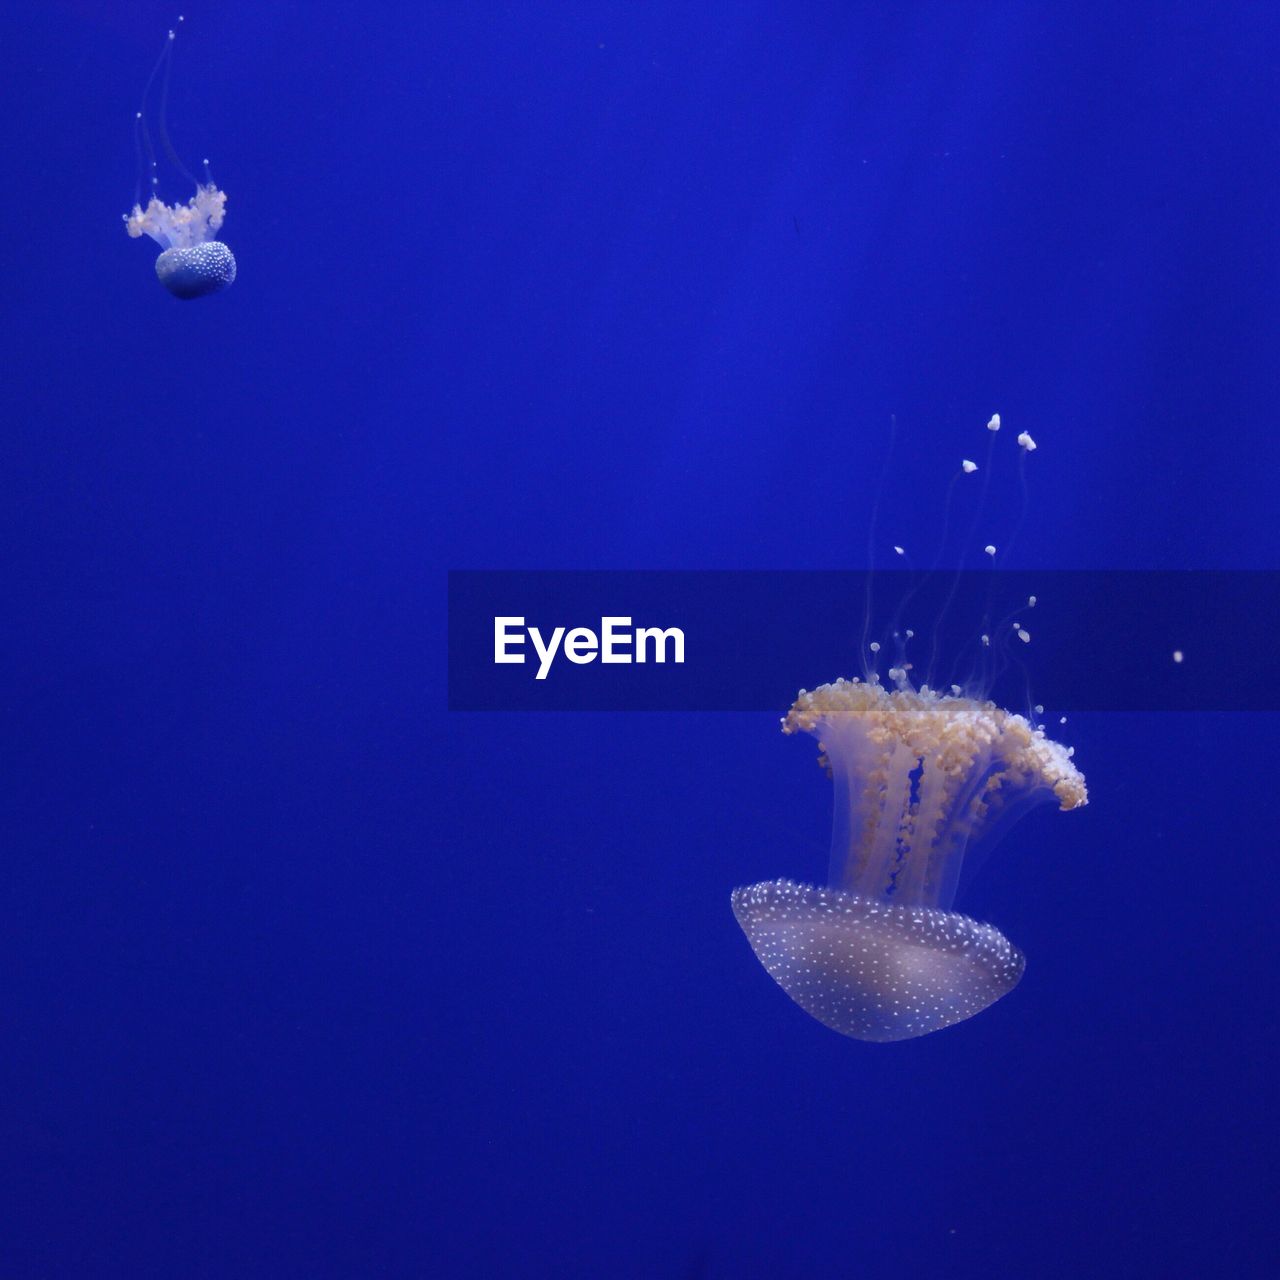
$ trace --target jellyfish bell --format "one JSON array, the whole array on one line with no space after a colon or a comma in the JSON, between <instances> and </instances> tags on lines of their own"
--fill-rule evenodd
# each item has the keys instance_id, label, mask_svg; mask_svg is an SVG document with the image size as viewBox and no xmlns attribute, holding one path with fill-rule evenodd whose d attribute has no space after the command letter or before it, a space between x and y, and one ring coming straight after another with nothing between
<instances>
[{"instance_id":1,"label":"jellyfish bell","mask_svg":"<svg viewBox=\"0 0 1280 1280\"><path fill-rule=\"evenodd\" d=\"M1037 802L1054 802L1064 811L1087 803L1085 781L1067 749L1022 717L978 698L853 679L802 692L783 721L783 732L813 734L836 790L829 884L823 888L780 879L737 889L731 897L734 914L766 971L797 1004L826 1026L861 1041L892 1041L918 1037L969 1018L1014 989L1026 968L1023 955L998 929L951 910L964 860Z\"/></svg>"},{"instance_id":2,"label":"jellyfish bell","mask_svg":"<svg viewBox=\"0 0 1280 1280\"><path fill-rule=\"evenodd\" d=\"M767 972L799 1006L823 1024L857 1040L886 1042L917 1037L974 1016L1014 988L1025 969L1024 955L995 928L957 913L877 902L853 894L780 880L738 889L733 896L734 913Z\"/></svg>"},{"instance_id":3,"label":"jellyfish bell","mask_svg":"<svg viewBox=\"0 0 1280 1280\"><path fill-rule=\"evenodd\" d=\"M175 296L182 299L198 298L222 290L234 282L236 275L235 258L228 246L216 238L225 217L226 194L211 182L198 184L196 193L187 204L166 205L153 195L145 209L138 204L125 216L126 230L131 237L148 236L164 248L156 261L156 273L162 284Z\"/></svg>"}]
</instances>

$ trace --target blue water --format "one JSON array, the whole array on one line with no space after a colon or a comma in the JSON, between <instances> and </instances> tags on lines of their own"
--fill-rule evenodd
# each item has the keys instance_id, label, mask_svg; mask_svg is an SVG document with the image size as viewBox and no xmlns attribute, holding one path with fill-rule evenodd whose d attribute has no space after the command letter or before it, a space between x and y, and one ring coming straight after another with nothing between
<instances>
[{"instance_id":1,"label":"blue water","mask_svg":"<svg viewBox=\"0 0 1280 1280\"><path fill-rule=\"evenodd\" d=\"M1081 568L1279 567L1277 15L1270 4L916 4L190 5L175 57L169 114L175 146L225 187L239 280L219 297L176 303L154 279L154 247L122 232L135 187L132 117L174 11L162 4L53 0L0 15L5 267L0 309L0 660L0 1277L1009 1277L1275 1275L1276 951L1275 716L1072 715L1065 730L1091 783L1087 811L1030 816L982 870L963 906L1016 939L1030 962L1018 990L964 1025L903 1045L858 1045L810 1020L766 978L728 911L732 886L824 868L830 794L807 744L777 734L778 714L448 714L444 573L455 568L860 568L892 415L900 434L879 517L887 539L936 540L944 483L994 410L1040 443L1018 565ZM1206 681L1274 681L1274 652L1195 655ZM1127 660L1120 618L1074 659L1088 670Z\"/></svg>"}]
</instances>

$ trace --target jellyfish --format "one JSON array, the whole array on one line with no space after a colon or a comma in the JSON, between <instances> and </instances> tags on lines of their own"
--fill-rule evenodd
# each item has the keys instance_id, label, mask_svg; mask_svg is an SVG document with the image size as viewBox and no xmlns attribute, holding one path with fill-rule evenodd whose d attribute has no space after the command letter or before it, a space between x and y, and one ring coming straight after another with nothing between
<instances>
[{"instance_id":1,"label":"jellyfish","mask_svg":"<svg viewBox=\"0 0 1280 1280\"><path fill-rule=\"evenodd\" d=\"M211 182L197 184L196 193L186 205L165 205L154 195L144 210L137 204L125 218L128 235L136 238L146 234L163 247L154 267L160 282L179 299L193 299L223 290L235 281L236 261L229 247L216 237L225 217L226 194Z\"/></svg>"},{"instance_id":2,"label":"jellyfish","mask_svg":"<svg viewBox=\"0 0 1280 1280\"><path fill-rule=\"evenodd\" d=\"M154 267L160 282L175 296L186 301L226 289L236 280L236 261L229 247L217 237L225 217L226 193L218 189L209 173L208 160L204 161L205 181L197 181L178 157L169 138L166 118L170 68L176 31L170 30L161 54L144 89L142 107L135 115L135 137L139 169L138 194L131 212L123 216L127 232L133 239L146 235L163 247ZM166 158L183 180L195 187L195 194L185 203L166 204L158 197L159 167L153 140L153 128ZM162 74L159 110L153 124L149 117L148 98L155 80ZM144 209L140 200L144 178L150 184L151 196Z\"/></svg>"},{"instance_id":3,"label":"jellyfish","mask_svg":"<svg viewBox=\"0 0 1280 1280\"><path fill-rule=\"evenodd\" d=\"M962 865L980 844L989 843L1037 802L1054 802L1065 812L1088 802L1084 777L1072 762L1072 750L1046 737L1043 729L987 700L900 683L894 689L854 678L802 692L783 721L783 732L813 734L836 792L828 884L824 888L783 879L737 888L731 897L733 912L763 967L788 996L824 1025L858 1040L885 1042L918 1037L970 1018L1016 987L1026 966L1022 952L996 928L952 910Z\"/></svg>"}]
</instances>

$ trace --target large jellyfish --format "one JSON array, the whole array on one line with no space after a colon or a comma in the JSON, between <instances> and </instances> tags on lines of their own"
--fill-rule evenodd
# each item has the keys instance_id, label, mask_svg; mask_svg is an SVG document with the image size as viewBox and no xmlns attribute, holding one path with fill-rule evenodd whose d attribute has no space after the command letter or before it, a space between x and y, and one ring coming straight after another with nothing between
<instances>
[{"instance_id":1,"label":"large jellyfish","mask_svg":"<svg viewBox=\"0 0 1280 1280\"><path fill-rule=\"evenodd\" d=\"M733 912L765 969L791 998L824 1025L861 1041L891 1041L917 1037L967 1019L1009 992L1023 976L1024 956L997 928L951 910L963 861L978 842L987 841L1038 801L1054 801L1064 811L1087 803L1085 780L1071 760L1071 750L1047 738L1042 729L990 702L901 684L893 690L854 678L802 692L783 721L784 733L802 730L816 737L836 792L828 886L820 888L783 879L740 888L732 894Z\"/></svg>"},{"instance_id":2,"label":"large jellyfish","mask_svg":"<svg viewBox=\"0 0 1280 1280\"><path fill-rule=\"evenodd\" d=\"M155 263L158 279L175 296L184 300L205 296L229 287L236 278L236 261L229 247L217 238L225 217L226 194L214 184L205 161L205 181L197 181L180 161L169 139L166 119L170 69L176 32L172 29L144 90L142 108L137 112L135 128L139 170L139 194L130 213L124 215L127 234L136 239L146 234L163 248ZM165 204L158 196L159 168L152 133L171 166L184 181L195 186L195 194L186 203ZM156 78L161 75L160 107L153 122L147 101ZM140 201L143 180L150 184L151 196L144 209Z\"/></svg>"}]
</instances>

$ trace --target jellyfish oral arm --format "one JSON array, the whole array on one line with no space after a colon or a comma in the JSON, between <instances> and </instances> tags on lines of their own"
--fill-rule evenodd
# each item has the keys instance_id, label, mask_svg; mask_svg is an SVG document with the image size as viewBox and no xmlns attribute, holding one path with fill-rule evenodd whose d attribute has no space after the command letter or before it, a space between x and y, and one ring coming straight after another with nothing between
<instances>
[{"instance_id":1,"label":"jellyfish oral arm","mask_svg":"<svg viewBox=\"0 0 1280 1280\"><path fill-rule=\"evenodd\" d=\"M786 733L802 730L816 737L836 791L829 882L830 886L869 897L948 909L954 898L960 868L969 845L992 830L1007 807L1022 812L1028 802L1057 799L1064 810L1086 803L1084 782L1067 751L1025 720L986 702L907 689L889 691L874 683L843 681L801 695L783 723Z\"/></svg>"},{"instance_id":2,"label":"jellyfish oral arm","mask_svg":"<svg viewBox=\"0 0 1280 1280\"><path fill-rule=\"evenodd\" d=\"M187 248L216 239L225 219L226 194L212 183L198 185L196 193L186 204L166 205L154 195L144 209L136 203L131 212L125 216L126 230L131 237L136 238L147 235L163 248Z\"/></svg>"}]
</instances>

